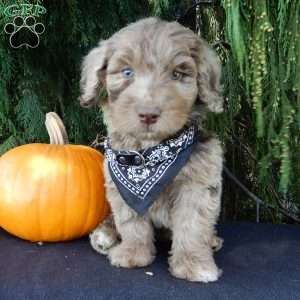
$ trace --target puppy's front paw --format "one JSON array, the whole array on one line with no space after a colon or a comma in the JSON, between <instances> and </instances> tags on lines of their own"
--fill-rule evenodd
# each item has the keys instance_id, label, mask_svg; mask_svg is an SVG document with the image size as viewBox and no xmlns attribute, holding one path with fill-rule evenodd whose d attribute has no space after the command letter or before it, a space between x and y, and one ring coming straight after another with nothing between
<instances>
[{"instance_id":1,"label":"puppy's front paw","mask_svg":"<svg viewBox=\"0 0 300 300\"><path fill-rule=\"evenodd\" d=\"M109 249L115 245L118 241L117 235L115 232L111 231L104 230L100 228L96 228L89 236L91 245L93 249L102 254L107 255Z\"/></svg>"},{"instance_id":2,"label":"puppy's front paw","mask_svg":"<svg viewBox=\"0 0 300 300\"><path fill-rule=\"evenodd\" d=\"M129 245L124 242L110 249L108 254L111 264L117 267L133 268L134 267L143 267L148 265L152 263L155 257L154 254L155 251L153 246L137 245Z\"/></svg>"},{"instance_id":3,"label":"puppy's front paw","mask_svg":"<svg viewBox=\"0 0 300 300\"><path fill-rule=\"evenodd\" d=\"M218 279L222 274L222 270L217 268L217 267L214 262L205 262L207 263L201 262L193 262L185 263L187 262L183 262L178 264L172 263L174 264L170 263L170 267L169 269L172 275L178 278L196 282L203 282L205 283L217 281Z\"/></svg>"}]
</instances>

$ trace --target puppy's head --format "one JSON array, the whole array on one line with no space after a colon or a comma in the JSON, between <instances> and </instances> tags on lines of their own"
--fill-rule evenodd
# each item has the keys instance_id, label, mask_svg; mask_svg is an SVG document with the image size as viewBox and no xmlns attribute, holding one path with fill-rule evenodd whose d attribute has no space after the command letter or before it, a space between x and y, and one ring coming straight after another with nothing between
<instances>
[{"instance_id":1,"label":"puppy's head","mask_svg":"<svg viewBox=\"0 0 300 300\"><path fill-rule=\"evenodd\" d=\"M80 99L83 106L90 106L97 103L103 90L107 90L108 98L102 103L105 114L105 118L109 131L117 131L121 134L133 135L140 139L165 138L173 134L183 127L190 117L197 98L211 111L218 112L222 111L222 99L220 95L220 64L218 58L205 42L190 30L175 22L170 23L156 18L147 18L127 26L108 39L103 41L84 58L82 69L81 86L82 95Z\"/></svg>"}]
</instances>

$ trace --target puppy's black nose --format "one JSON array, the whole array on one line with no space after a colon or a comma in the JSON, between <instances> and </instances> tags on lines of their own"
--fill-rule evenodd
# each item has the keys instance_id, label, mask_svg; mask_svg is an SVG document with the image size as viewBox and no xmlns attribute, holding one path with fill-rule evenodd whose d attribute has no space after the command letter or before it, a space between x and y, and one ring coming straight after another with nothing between
<instances>
[{"instance_id":1,"label":"puppy's black nose","mask_svg":"<svg viewBox=\"0 0 300 300\"><path fill-rule=\"evenodd\" d=\"M159 116L160 115L152 114L139 114L140 121L145 124L148 125L150 125L156 123Z\"/></svg>"},{"instance_id":2,"label":"puppy's black nose","mask_svg":"<svg viewBox=\"0 0 300 300\"><path fill-rule=\"evenodd\" d=\"M161 110L158 108L148 108L144 109L140 109L138 113L138 115L140 119L141 122L147 125L150 125L156 123L161 113Z\"/></svg>"}]
</instances>

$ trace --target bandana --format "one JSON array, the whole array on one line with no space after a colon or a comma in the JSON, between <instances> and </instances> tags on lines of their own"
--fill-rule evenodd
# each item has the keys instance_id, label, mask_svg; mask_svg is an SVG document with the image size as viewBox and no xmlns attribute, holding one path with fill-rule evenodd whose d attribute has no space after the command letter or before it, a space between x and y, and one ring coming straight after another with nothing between
<instances>
[{"instance_id":1,"label":"bandana","mask_svg":"<svg viewBox=\"0 0 300 300\"><path fill-rule=\"evenodd\" d=\"M155 146L138 151L118 151L111 148L109 139L106 139L104 143L105 155L108 161L108 165L111 176L125 202L134 210L139 214L143 215L158 197L165 187L171 182L188 160L192 152L193 146L198 140L197 129L197 125L193 125L184 129L176 136L166 140Z\"/></svg>"}]
</instances>

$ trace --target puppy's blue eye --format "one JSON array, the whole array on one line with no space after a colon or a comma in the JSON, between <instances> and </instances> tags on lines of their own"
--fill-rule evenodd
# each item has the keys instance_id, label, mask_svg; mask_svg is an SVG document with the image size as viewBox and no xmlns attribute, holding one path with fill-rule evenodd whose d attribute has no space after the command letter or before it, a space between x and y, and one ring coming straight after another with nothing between
<instances>
[{"instance_id":1,"label":"puppy's blue eye","mask_svg":"<svg viewBox=\"0 0 300 300\"><path fill-rule=\"evenodd\" d=\"M134 76L134 72L133 69L132 69L128 67L129 68L124 68L122 71L123 76L127 78L130 78Z\"/></svg>"},{"instance_id":2,"label":"puppy's blue eye","mask_svg":"<svg viewBox=\"0 0 300 300\"><path fill-rule=\"evenodd\" d=\"M173 71L171 75L172 80L181 80L183 76L183 73L177 71Z\"/></svg>"}]
</instances>

